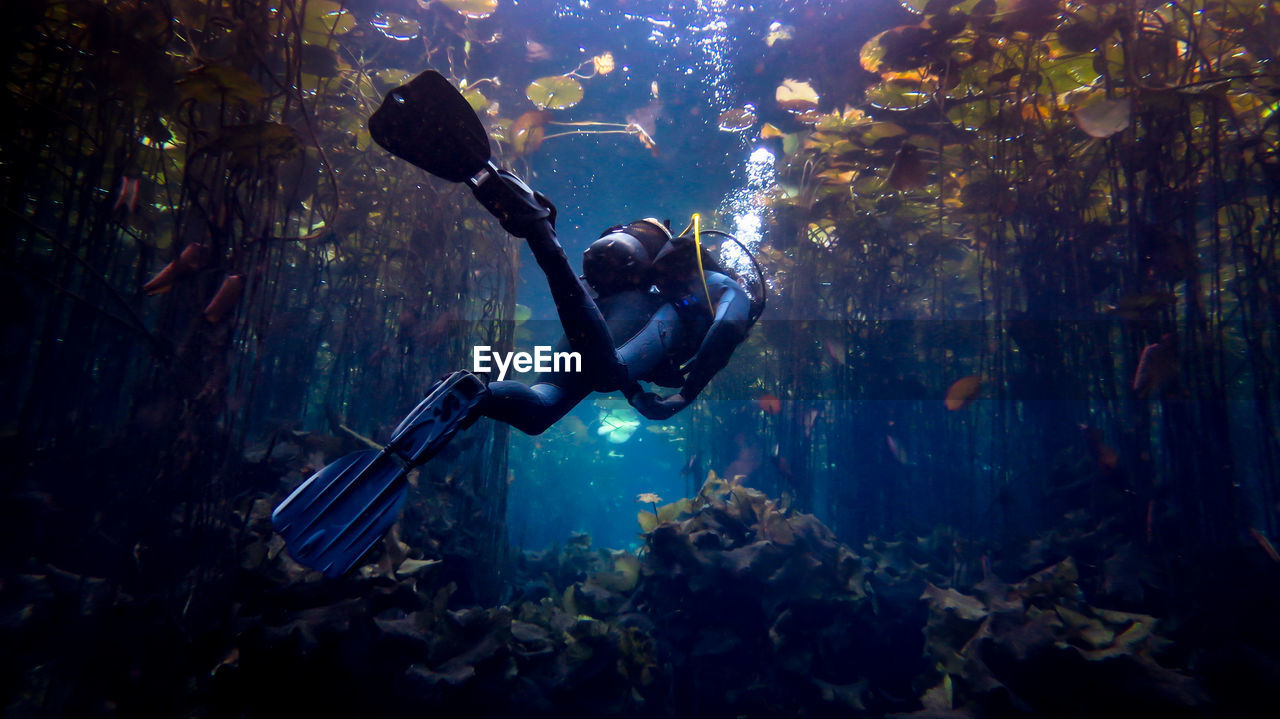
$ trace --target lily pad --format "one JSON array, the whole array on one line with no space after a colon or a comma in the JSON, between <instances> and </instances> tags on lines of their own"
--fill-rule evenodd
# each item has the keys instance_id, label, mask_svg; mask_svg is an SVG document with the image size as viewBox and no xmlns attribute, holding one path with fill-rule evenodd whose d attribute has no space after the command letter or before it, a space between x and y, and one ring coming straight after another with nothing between
<instances>
[{"instance_id":1,"label":"lily pad","mask_svg":"<svg viewBox=\"0 0 1280 719\"><path fill-rule=\"evenodd\" d=\"M817 108L819 97L815 90L809 83L794 79L787 79L775 90L775 99L780 107L794 113L802 113Z\"/></svg>"},{"instance_id":2,"label":"lily pad","mask_svg":"<svg viewBox=\"0 0 1280 719\"><path fill-rule=\"evenodd\" d=\"M394 87L408 83L413 77L413 73L404 70L393 68L387 68L376 72L373 76L380 84L384 85L388 88Z\"/></svg>"},{"instance_id":3,"label":"lily pad","mask_svg":"<svg viewBox=\"0 0 1280 719\"><path fill-rule=\"evenodd\" d=\"M545 132L544 126L549 119L549 113L545 111L531 111L522 115L513 123L507 136L517 154L523 155L534 151L539 147L543 140Z\"/></svg>"},{"instance_id":4,"label":"lily pad","mask_svg":"<svg viewBox=\"0 0 1280 719\"><path fill-rule=\"evenodd\" d=\"M888 110L913 110L932 102L932 94L935 89L935 83L928 81L894 80L880 83L867 88L865 92L866 99L876 108Z\"/></svg>"},{"instance_id":5,"label":"lily pad","mask_svg":"<svg viewBox=\"0 0 1280 719\"><path fill-rule=\"evenodd\" d=\"M249 104L255 104L263 100L266 95L265 90L245 72L237 68L225 65L206 65L191 71L187 76L178 82L180 91L184 97L201 102L221 102L229 100L239 100Z\"/></svg>"},{"instance_id":6,"label":"lily pad","mask_svg":"<svg viewBox=\"0 0 1280 719\"><path fill-rule=\"evenodd\" d=\"M354 15L342 7L341 3L330 0L310 0L306 5L302 36L304 43L327 45L332 37L345 34L355 27L356 21Z\"/></svg>"},{"instance_id":7,"label":"lily pad","mask_svg":"<svg viewBox=\"0 0 1280 719\"><path fill-rule=\"evenodd\" d=\"M294 128L285 124L270 122L260 122L224 127L218 137L204 147L205 151L212 153L231 152L238 162L252 164L258 160L267 161L282 161L295 156L301 149L302 143Z\"/></svg>"},{"instance_id":8,"label":"lily pad","mask_svg":"<svg viewBox=\"0 0 1280 719\"><path fill-rule=\"evenodd\" d=\"M563 75L541 77L526 87L526 95L533 103L541 109L566 109L575 105L582 100L584 92L581 84L574 78Z\"/></svg>"},{"instance_id":9,"label":"lily pad","mask_svg":"<svg viewBox=\"0 0 1280 719\"><path fill-rule=\"evenodd\" d=\"M443 4L463 16L470 19L480 19L487 18L495 12L498 6L498 0L438 0Z\"/></svg>"},{"instance_id":10,"label":"lily pad","mask_svg":"<svg viewBox=\"0 0 1280 719\"><path fill-rule=\"evenodd\" d=\"M731 132L740 132L751 128L757 120L755 108L749 104L741 108L727 110L721 113L718 118L718 126L722 131Z\"/></svg>"},{"instance_id":11,"label":"lily pad","mask_svg":"<svg viewBox=\"0 0 1280 719\"><path fill-rule=\"evenodd\" d=\"M378 12L372 16L371 24L385 36L396 41L405 41L413 39L420 35L421 27L418 21L396 13Z\"/></svg>"},{"instance_id":12,"label":"lily pad","mask_svg":"<svg viewBox=\"0 0 1280 719\"><path fill-rule=\"evenodd\" d=\"M866 130L861 134L861 141L864 146L871 147L881 140L898 137L907 134L907 130L898 124L889 122L874 122L867 126Z\"/></svg>"},{"instance_id":13,"label":"lily pad","mask_svg":"<svg viewBox=\"0 0 1280 719\"><path fill-rule=\"evenodd\" d=\"M477 89L473 87L463 92L463 96L474 111L478 113L484 112L493 102Z\"/></svg>"},{"instance_id":14,"label":"lily pad","mask_svg":"<svg viewBox=\"0 0 1280 719\"><path fill-rule=\"evenodd\" d=\"M1117 99L1106 99L1100 100L1088 106L1077 110L1073 113L1078 126L1087 134L1096 138L1105 138L1124 130L1130 123L1131 102L1129 97Z\"/></svg>"},{"instance_id":15,"label":"lily pad","mask_svg":"<svg viewBox=\"0 0 1280 719\"><path fill-rule=\"evenodd\" d=\"M332 49L324 46L303 44L300 49L301 71L306 74L320 78L333 77L339 74L341 68L341 64L336 52Z\"/></svg>"}]
</instances>

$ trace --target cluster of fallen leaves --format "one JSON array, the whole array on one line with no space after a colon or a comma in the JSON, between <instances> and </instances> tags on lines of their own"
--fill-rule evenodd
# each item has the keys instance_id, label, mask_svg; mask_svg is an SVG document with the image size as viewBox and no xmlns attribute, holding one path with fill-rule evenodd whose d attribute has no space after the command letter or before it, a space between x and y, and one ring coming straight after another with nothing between
<instances>
[{"instance_id":1,"label":"cluster of fallen leaves","mask_svg":"<svg viewBox=\"0 0 1280 719\"><path fill-rule=\"evenodd\" d=\"M922 596L929 609L925 633L926 654L933 663L933 684L920 698L924 709L916 716L981 716L994 706L1009 707L1029 716L1117 715L1138 707L1162 715L1193 715L1205 705L1205 697L1194 679L1161 666L1156 657L1171 644L1156 633L1157 619L1150 615L1105 609L1088 604L1078 584L1079 574L1071 557L1009 585L990 573L967 593L928 584Z\"/></svg>"},{"instance_id":2,"label":"cluster of fallen leaves","mask_svg":"<svg viewBox=\"0 0 1280 719\"><path fill-rule=\"evenodd\" d=\"M468 712L472 716L547 715L579 710L597 716L779 715L799 708L808 714L939 717L1112 715L1149 708L1167 715L1194 713L1207 703L1196 681L1159 663L1170 642L1159 635L1155 616L1090 604L1074 560L1044 558L1101 541L1098 527L1050 532L999 569L1013 573L1019 565L1044 567L1009 585L985 563L965 560L962 539L941 528L931 536L895 541L871 538L855 553L814 517L712 473L695 496L638 513L645 544L639 554L594 548L586 535L573 536L564 547L520 555L505 605L484 608L460 600L460 574L439 557L420 556L393 533L375 559L344 580L331 583L293 563L269 530L270 501L258 500L248 510L242 568L265 582L273 611L252 610L266 600L245 602L242 641L214 673L235 674L244 663L276 667L325 652L325 646L360 647L364 655L344 650L346 668L364 683L387 677L387 706ZM1126 596L1117 577L1138 562L1124 546L1103 557L1101 578L1087 584L1102 596Z\"/></svg>"}]
</instances>

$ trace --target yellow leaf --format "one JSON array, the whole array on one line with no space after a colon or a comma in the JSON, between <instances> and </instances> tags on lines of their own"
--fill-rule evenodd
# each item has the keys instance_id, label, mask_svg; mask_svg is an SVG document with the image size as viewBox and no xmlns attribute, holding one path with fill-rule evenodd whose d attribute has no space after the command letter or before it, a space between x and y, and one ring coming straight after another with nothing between
<instances>
[{"instance_id":1,"label":"yellow leaf","mask_svg":"<svg viewBox=\"0 0 1280 719\"><path fill-rule=\"evenodd\" d=\"M794 27L788 25L784 25L775 21L769 26L766 41L767 46L771 47L777 42L785 40L791 40L793 36Z\"/></svg>"},{"instance_id":2,"label":"yellow leaf","mask_svg":"<svg viewBox=\"0 0 1280 719\"><path fill-rule=\"evenodd\" d=\"M962 378L953 383L946 393L945 404L948 410L954 411L962 409L970 404L979 394L982 383L981 377L977 375L971 375Z\"/></svg>"},{"instance_id":3,"label":"yellow leaf","mask_svg":"<svg viewBox=\"0 0 1280 719\"><path fill-rule=\"evenodd\" d=\"M498 6L498 0L438 0L443 4L463 16L470 19L482 19L488 17L494 13Z\"/></svg>"},{"instance_id":4,"label":"yellow leaf","mask_svg":"<svg viewBox=\"0 0 1280 719\"><path fill-rule=\"evenodd\" d=\"M593 57L593 63L596 74L607 75L615 69L615 62L611 52L606 52Z\"/></svg>"},{"instance_id":5,"label":"yellow leaf","mask_svg":"<svg viewBox=\"0 0 1280 719\"><path fill-rule=\"evenodd\" d=\"M638 521L643 532L652 532L659 524L657 517L653 512L641 511L637 515Z\"/></svg>"},{"instance_id":6,"label":"yellow leaf","mask_svg":"<svg viewBox=\"0 0 1280 719\"><path fill-rule=\"evenodd\" d=\"M662 523L673 521L682 514L691 512L691 501L686 498L678 501L667 504L659 508L657 514L657 522Z\"/></svg>"}]
</instances>

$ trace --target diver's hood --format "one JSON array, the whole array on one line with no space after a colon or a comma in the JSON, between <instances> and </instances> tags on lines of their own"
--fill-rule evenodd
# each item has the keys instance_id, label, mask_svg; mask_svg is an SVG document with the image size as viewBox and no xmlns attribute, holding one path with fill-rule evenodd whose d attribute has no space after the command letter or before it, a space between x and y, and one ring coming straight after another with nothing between
<instances>
[{"instance_id":1,"label":"diver's hood","mask_svg":"<svg viewBox=\"0 0 1280 719\"><path fill-rule=\"evenodd\" d=\"M612 234L620 233L628 235L638 240L644 248L648 256L648 260L652 262L665 245L672 239L672 234L667 224L655 218L645 218L623 225L617 225L606 230L599 236L603 238Z\"/></svg>"},{"instance_id":2,"label":"diver's hood","mask_svg":"<svg viewBox=\"0 0 1280 719\"><path fill-rule=\"evenodd\" d=\"M652 262L646 249L639 239L629 233L619 231L606 234L592 243L584 252L583 261L584 278L600 295L605 296L631 289L644 289L652 285Z\"/></svg>"}]
</instances>

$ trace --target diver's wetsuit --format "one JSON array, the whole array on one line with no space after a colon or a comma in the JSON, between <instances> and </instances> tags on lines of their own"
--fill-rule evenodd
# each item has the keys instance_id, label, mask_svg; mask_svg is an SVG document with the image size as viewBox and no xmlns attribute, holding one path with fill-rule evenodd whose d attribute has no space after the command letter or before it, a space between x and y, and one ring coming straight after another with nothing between
<instances>
[{"instance_id":1,"label":"diver's wetsuit","mask_svg":"<svg viewBox=\"0 0 1280 719\"><path fill-rule=\"evenodd\" d=\"M672 300L657 293L639 290L623 291L595 300L586 284L574 274L549 222L542 222L526 239L549 284L565 334L558 351L566 345L582 356L582 373L543 373L530 387L515 381L489 382L490 395L478 410L481 414L509 424L528 434L539 434L557 421L592 391L608 392L635 386L636 381L649 381L671 387L680 387L690 401L725 364L747 330L750 300L738 282L718 272L705 272L707 291L715 308L714 316L707 310L701 282L690 287L688 295ZM679 373L679 366L692 356L686 379Z\"/></svg>"}]
</instances>

